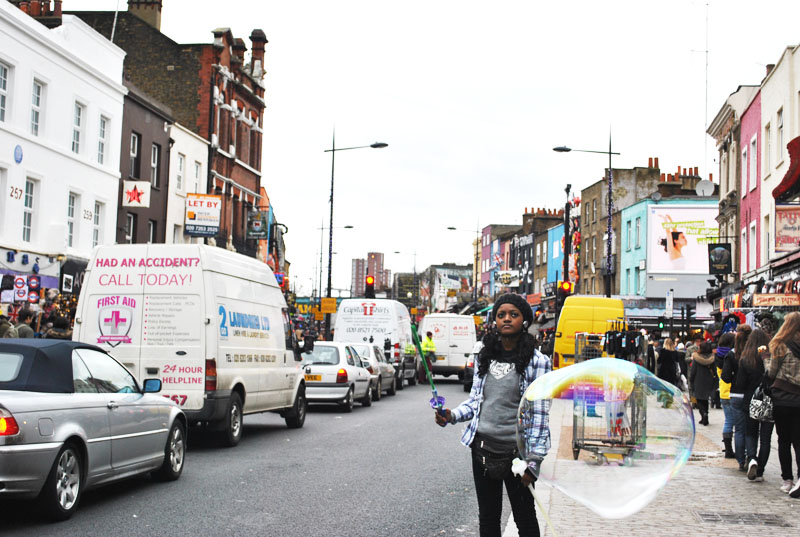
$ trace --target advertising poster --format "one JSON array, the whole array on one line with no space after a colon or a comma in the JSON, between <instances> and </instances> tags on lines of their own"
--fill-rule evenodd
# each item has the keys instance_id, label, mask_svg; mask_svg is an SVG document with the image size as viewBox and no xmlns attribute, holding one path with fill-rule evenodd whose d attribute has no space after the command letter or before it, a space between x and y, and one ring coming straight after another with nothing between
<instances>
[{"instance_id":1,"label":"advertising poster","mask_svg":"<svg viewBox=\"0 0 800 537\"><path fill-rule=\"evenodd\" d=\"M716 243L718 236L718 224L715 218L718 213L718 207L711 205L704 206L694 205L652 205L648 211L648 254L647 264L649 273L686 274L709 274L708 255L708 243Z\"/></svg>"},{"instance_id":2,"label":"advertising poster","mask_svg":"<svg viewBox=\"0 0 800 537\"><path fill-rule=\"evenodd\" d=\"M498 285L502 287L510 287L508 288L518 287L520 283L520 276L519 271L513 271L507 270L505 271L496 271L494 274L494 278Z\"/></svg>"},{"instance_id":3,"label":"advertising poster","mask_svg":"<svg viewBox=\"0 0 800 537\"><path fill-rule=\"evenodd\" d=\"M149 181L137 181L125 180L123 183L123 190L124 188L122 204L123 207L130 207L149 208L150 200L151 185Z\"/></svg>"},{"instance_id":4,"label":"advertising poster","mask_svg":"<svg viewBox=\"0 0 800 537\"><path fill-rule=\"evenodd\" d=\"M207 237L214 236L219 232L221 207L222 203L221 196L201 194L187 193L186 198L185 234L191 236L203 236Z\"/></svg>"},{"instance_id":5,"label":"advertising poster","mask_svg":"<svg viewBox=\"0 0 800 537\"><path fill-rule=\"evenodd\" d=\"M775 252L790 252L796 250L800 244L800 205L776 204L775 211Z\"/></svg>"}]
</instances>

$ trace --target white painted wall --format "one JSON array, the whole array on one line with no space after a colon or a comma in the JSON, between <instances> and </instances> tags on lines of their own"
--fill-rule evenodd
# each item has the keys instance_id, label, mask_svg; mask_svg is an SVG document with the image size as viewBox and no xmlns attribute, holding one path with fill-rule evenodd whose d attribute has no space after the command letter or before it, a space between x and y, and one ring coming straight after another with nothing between
<instances>
[{"instance_id":1,"label":"white painted wall","mask_svg":"<svg viewBox=\"0 0 800 537\"><path fill-rule=\"evenodd\" d=\"M202 238L184 236L186 193L206 193L207 189L208 157L208 142L178 123L171 125L170 136L174 143L170 151L170 174L166 226L166 243L202 243ZM179 161L182 154L184 158L184 168L182 172L181 188L178 188L178 175L180 171Z\"/></svg>"},{"instance_id":2,"label":"white painted wall","mask_svg":"<svg viewBox=\"0 0 800 537\"><path fill-rule=\"evenodd\" d=\"M9 68L5 120L0 122L0 247L50 255L64 254L88 259L93 245L94 229L99 229L99 244L114 244L118 200L119 158L123 101L126 90L121 83L124 52L74 16L64 15L62 27L48 29L9 3L0 1L0 62ZM34 206L30 240L24 240L22 231L26 182L30 178L34 183ZM31 133L31 104L34 78L44 83L38 136ZM83 107L79 153L72 152L74 105L77 100ZM73 245L67 246L67 205L70 192L77 195L74 220ZM107 117L105 151L102 163L98 162L98 142L101 115ZM102 204L98 226L94 221L95 201ZM22 162L15 162L14 149L18 145L22 152Z\"/></svg>"}]
</instances>

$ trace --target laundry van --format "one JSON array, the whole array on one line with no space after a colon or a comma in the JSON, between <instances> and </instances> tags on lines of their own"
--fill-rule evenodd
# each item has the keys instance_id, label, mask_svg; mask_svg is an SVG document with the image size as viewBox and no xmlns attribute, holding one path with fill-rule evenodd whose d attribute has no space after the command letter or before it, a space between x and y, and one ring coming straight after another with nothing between
<instances>
[{"instance_id":1,"label":"laundry van","mask_svg":"<svg viewBox=\"0 0 800 537\"><path fill-rule=\"evenodd\" d=\"M303 426L306 410L304 379L298 366L302 356L290 326L287 305L270 267L260 261L217 247L192 244L138 244L101 246L94 249L87 268L77 307L73 339L101 346L125 365L141 384L145 379L158 378L162 383L161 394L179 404L191 424L217 431L223 444L234 447L241 439L243 415L268 411L279 412L291 429Z\"/></svg>"},{"instance_id":2,"label":"laundry van","mask_svg":"<svg viewBox=\"0 0 800 537\"><path fill-rule=\"evenodd\" d=\"M373 344L384 349L388 359L395 368L395 380L397 389L403 389L403 380L407 380L409 385L416 384L419 359L413 347L410 315L406 306L395 299L343 299L337 309L333 341L363 344Z\"/></svg>"},{"instance_id":3,"label":"laundry van","mask_svg":"<svg viewBox=\"0 0 800 537\"><path fill-rule=\"evenodd\" d=\"M457 374L459 379L463 379L465 364L471 353L476 341L474 317L449 313L434 313L425 316L421 322L420 337L424 338L428 331L432 332L432 338L436 346L436 361L432 363L432 373L447 376Z\"/></svg>"}]
</instances>

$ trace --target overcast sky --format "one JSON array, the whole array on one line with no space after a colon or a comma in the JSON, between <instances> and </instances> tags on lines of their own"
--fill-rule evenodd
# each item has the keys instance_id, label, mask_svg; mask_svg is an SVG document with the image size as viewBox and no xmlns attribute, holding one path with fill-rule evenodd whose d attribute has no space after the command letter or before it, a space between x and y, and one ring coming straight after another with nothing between
<instances>
[{"instance_id":1,"label":"overcast sky","mask_svg":"<svg viewBox=\"0 0 800 537\"><path fill-rule=\"evenodd\" d=\"M335 126L337 147L368 145L376 141L389 143L389 148L345 151L336 153L334 226L353 225L351 230L334 229L333 287L350 288L350 260L375 250L386 253L386 269L411 272L414 262L420 270L435 262L471 263L471 242L478 224L519 224L525 207L561 207L567 182L577 191L602 178L608 160L605 155L553 153L553 146L567 145L577 149L606 150L611 131L616 169L647 165L648 157L659 157L662 171L698 166L702 176L718 175L714 143L704 131L731 92L743 84L760 84L767 64L777 62L785 47L800 44L800 3L795 0L621 1L578 0L562 2L442 0L163 0L162 31L178 42L211 42L213 28L228 27L248 44L251 30L258 27L267 33L263 181L280 222L288 226L287 253L298 294L308 294L319 277L320 225L328 226L331 171L331 137ZM126 0L64 0L64 10L126 8ZM707 11L709 54L705 55ZM322 250L327 264L327 230ZM449 225L466 231L447 231Z\"/></svg>"}]
</instances>

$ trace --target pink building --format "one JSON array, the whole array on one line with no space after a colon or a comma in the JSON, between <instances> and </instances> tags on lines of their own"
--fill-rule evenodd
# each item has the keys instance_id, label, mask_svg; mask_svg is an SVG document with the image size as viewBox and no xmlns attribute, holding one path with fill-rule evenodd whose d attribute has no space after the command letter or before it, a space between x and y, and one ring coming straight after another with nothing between
<instances>
[{"instance_id":1,"label":"pink building","mask_svg":"<svg viewBox=\"0 0 800 537\"><path fill-rule=\"evenodd\" d=\"M740 258L740 267L742 278L748 273L758 269L761 265L761 258L759 254L761 246L761 180L762 176L761 147L761 92L758 91L742 116L740 136L741 179L740 192L741 200L739 212L741 253Z\"/></svg>"}]
</instances>

